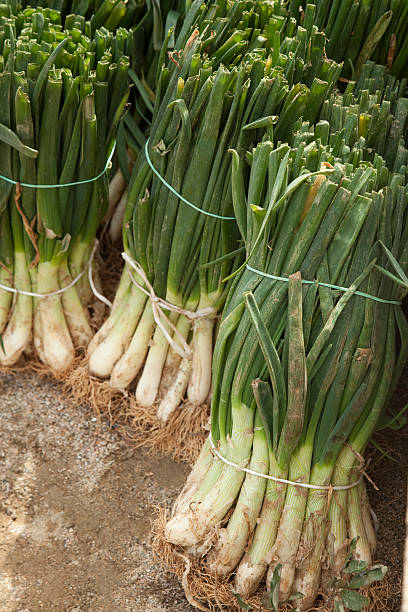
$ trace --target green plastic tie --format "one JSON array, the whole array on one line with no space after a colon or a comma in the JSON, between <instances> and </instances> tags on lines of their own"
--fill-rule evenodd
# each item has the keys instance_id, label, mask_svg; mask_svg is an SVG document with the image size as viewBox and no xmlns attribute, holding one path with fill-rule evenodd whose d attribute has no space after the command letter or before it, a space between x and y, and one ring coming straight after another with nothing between
<instances>
[{"instance_id":1,"label":"green plastic tie","mask_svg":"<svg viewBox=\"0 0 408 612\"><path fill-rule=\"evenodd\" d=\"M403 302L384 299L373 295L358 291L355 291L354 294L366 298L376 301L380 303L396 305L400 307ZM278 276L261 271L254 268L247 264L246 267L249 270L257 274L273 280L281 281L285 282L289 282L289 278L283 277ZM321 286L326 287L330 289L346 292L348 291L348 288L318 281L313 281L301 279L302 284L307 284L311 285L316 283Z\"/></svg>"},{"instance_id":2,"label":"green plastic tie","mask_svg":"<svg viewBox=\"0 0 408 612\"><path fill-rule=\"evenodd\" d=\"M195 210L205 215L215 218L223 220L235 220L235 217L221 216L202 209L198 207L186 199L173 188L160 174L153 165L148 152L149 138L145 145L145 153L146 159L150 167L154 173L167 188L183 202Z\"/></svg>"},{"instance_id":3,"label":"green plastic tie","mask_svg":"<svg viewBox=\"0 0 408 612\"><path fill-rule=\"evenodd\" d=\"M0 174L0 179L4 181L14 185L18 185L18 184L22 187L34 188L39 189L48 189L55 188L70 187L90 183L96 181L103 176L108 169L109 166L114 154L116 146L116 142L115 142L112 149L105 166L103 170L96 176L92 178L68 183L58 184L33 184L16 181Z\"/></svg>"}]
</instances>

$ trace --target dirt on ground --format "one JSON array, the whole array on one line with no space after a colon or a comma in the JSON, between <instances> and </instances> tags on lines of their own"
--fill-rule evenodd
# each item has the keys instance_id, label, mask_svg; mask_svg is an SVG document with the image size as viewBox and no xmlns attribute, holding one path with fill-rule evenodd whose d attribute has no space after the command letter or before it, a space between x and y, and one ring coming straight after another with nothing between
<instances>
[{"instance_id":1,"label":"dirt on ground","mask_svg":"<svg viewBox=\"0 0 408 612\"><path fill-rule=\"evenodd\" d=\"M106 423L98 424L92 415L59 398L61 387L51 380L38 378L35 374L26 372L15 375L0 375L0 612L7 612L89 612L185 612L193 610L186 602L181 588L175 578L154 563L149 544L150 524L156 504L171 503L184 481L188 469L169 460L152 456L128 446Z\"/></svg>"},{"instance_id":2,"label":"dirt on ground","mask_svg":"<svg viewBox=\"0 0 408 612\"><path fill-rule=\"evenodd\" d=\"M61 397L61 385L26 371L18 374L0 375L0 612L131 612L190 612L194 609L186 602L182 589L175 578L154 562L149 545L150 527L155 505L171 504L185 479L188 467L131 447L106 422L98 423L93 415ZM376 437L377 448L373 447L369 473L380 490L376 491L369 486L372 505L379 519L377 560L389 566L389 601L386 612L399 612L402 572L408 431L406 427L403 431L386 433ZM408 401L408 389L401 389L397 403Z\"/></svg>"}]
</instances>

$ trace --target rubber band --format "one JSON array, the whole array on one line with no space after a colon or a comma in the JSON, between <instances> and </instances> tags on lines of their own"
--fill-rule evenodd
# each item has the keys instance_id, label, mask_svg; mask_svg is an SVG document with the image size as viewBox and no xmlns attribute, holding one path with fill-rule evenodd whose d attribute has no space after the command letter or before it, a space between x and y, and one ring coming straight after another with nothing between
<instances>
[{"instance_id":1,"label":"rubber band","mask_svg":"<svg viewBox=\"0 0 408 612\"><path fill-rule=\"evenodd\" d=\"M111 302L97 291L93 280L92 267L93 260L97 249L99 245L99 241L95 239L94 245L87 263L83 270L67 285L57 290L47 293L39 293L22 290L4 285L0 282L0 289L15 294L42 299L63 294L76 285L85 273L85 272L88 267L88 277L93 294L102 302L106 304L109 307L113 306Z\"/></svg>"},{"instance_id":2,"label":"rubber band","mask_svg":"<svg viewBox=\"0 0 408 612\"><path fill-rule=\"evenodd\" d=\"M150 158L148 150L149 138L145 144L145 153L146 159L151 169L154 173L167 188L183 202L195 210L207 216L223 220L235 220L235 217L224 216L218 215L202 209L198 207L185 198L174 189L161 175L156 169L153 164Z\"/></svg>"},{"instance_id":3,"label":"rubber band","mask_svg":"<svg viewBox=\"0 0 408 612\"><path fill-rule=\"evenodd\" d=\"M130 277L134 285L141 291L148 296L151 302L154 320L175 352L183 358L188 360L192 355L192 350L188 343L176 327L165 314L162 310L167 310L184 316L193 322L199 319L212 317L216 316L217 312L213 307L206 308L196 311L191 311L172 304L161 298L156 295L153 287L149 281L142 266L136 261L131 258L127 253L123 252L122 256L126 263L138 274L145 286L142 285L135 279L131 270L129 270ZM165 323L171 328L180 341L181 346L171 337L166 328Z\"/></svg>"},{"instance_id":4,"label":"rubber band","mask_svg":"<svg viewBox=\"0 0 408 612\"><path fill-rule=\"evenodd\" d=\"M104 175L108 169L113 157L115 150L116 146L116 142L114 142L112 150L110 154L103 170L99 174L92 178L68 183L58 184L33 184L16 181L5 176L0 174L0 179L13 185L18 185L18 184L22 187L41 189L48 189L55 188L70 187L90 183L96 181Z\"/></svg>"},{"instance_id":5,"label":"rubber band","mask_svg":"<svg viewBox=\"0 0 408 612\"><path fill-rule=\"evenodd\" d=\"M268 474L263 474L249 468L245 468L223 457L216 447L210 434L209 438L210 444L215 455L226 464L240 471L246 472L251 475L259 477L276 482L308 489L330 491L341 491L348 490L357 486L363 479L364 475L361 474L360 478L353 483L348 485L341 485L337 486L331 485L315 485L307 483L303 483L272 476Z\"/></svg>"},{"instance_id":6,"label":"rubber band","mask_svg":"<svg viewBox=\"0 0 408 612\"><path fill-rule=\"evenodd\" d=\"M375 301L386 304L389 304L401 306L402 302L384 299L373 295L358 291L355 291L354 294ZM289 278L285 277L282 277L267 273L254 268L247 264L246 267L249 270L261 276L274 280L286 282L289 282ZM335 290L346 292L349 290L348 288L318 281L313 281L301 279L301 283L312 285L316 283L320 286Z\"/></svg>"}]
</instances>

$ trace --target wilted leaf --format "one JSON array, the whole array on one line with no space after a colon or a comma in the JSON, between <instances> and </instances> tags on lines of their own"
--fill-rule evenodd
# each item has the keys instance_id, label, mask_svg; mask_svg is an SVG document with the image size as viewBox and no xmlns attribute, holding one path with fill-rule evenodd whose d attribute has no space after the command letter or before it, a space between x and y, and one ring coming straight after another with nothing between
<instances>
[{"instance_id":1,"label":"wilted leaf","mask_svg":"<svg viewBox=\"0 0 408 612\"><path fill-rule=\"evenodd\" d=\"M356 591L346 589L342 591L341 595L344 606L354 612L362 612L364 607L369 603L368 599Z\"/></svg>"},{"instance_id":2,"label":"wilted leaf","mask_svg":"<svg viewBox=\"0 0 408 612\"><path fill-rule=\"evenodd\" d=\"M358 80L363 66L371 56L377 45L384 35L391 21L393 15L392 11L388 11L384 14L383 14L374 26L372 30L367 37L363 47L357 59L354 78Z\"/></svg>"},{"instance_id":3,"label":"wilted leaf","mask_svg":"<svg viewBox=\"0 0 408 612\"><path fill-rule=\"evenodd\" d=\"M354 574L352 573L360 572L366 569L367 567L367 562L365 561L351 560L347 565L344 570L345 573Z\"/></svg>"},{"instance_id":4,"label":"wilted leaf","mask_svg":"<svg viewBox=\"0 0 408 612\"><path fill-rule=\"evenodd\" d=\"M358 536L354 538L353 538L351 542L350 541L349 551L346 557L346 558L345 567L352 558L354 550L355 551L357 544L358 540Z\"/></svg>"},{"instance_id":5,"label":"wilted leaf","mask_svg":"<svg viewBox=\"0 0 408 612\"><path fill-rule=\"evenodd\" d=\"M273 573L273 576L270 583L270 588L271 602L273 607L272 609L276 612L278 612L279 604L279 592L280 588L281 570L282 567L281 564L277 564Z\"/></svg>"},{"instance_id":6,"label":"wilted leaf","mask_svg":"<svg viewBox=\"0 0 408 612\"><path fill-rule=\"evenodd\" d=\"M382 565L376 565L358 574L353 576L350 581L349 586L354 589L357 589L383 579L387 572L387 567Z\"/></svg>"},{"instance_id":7,"label":"wilted leaf","mask_svg":"<svg viewBox=\"0 0 408 612\"><path fill-rule=\"evenodd\" d=\"M279 604L280 577L281 569L281 564L277 564L273 573L272 578L270 582L270 588L269 592L265 592L262 596L261 600L264 607L275 612L278 612Z\"/></svg>"}]
</instances>

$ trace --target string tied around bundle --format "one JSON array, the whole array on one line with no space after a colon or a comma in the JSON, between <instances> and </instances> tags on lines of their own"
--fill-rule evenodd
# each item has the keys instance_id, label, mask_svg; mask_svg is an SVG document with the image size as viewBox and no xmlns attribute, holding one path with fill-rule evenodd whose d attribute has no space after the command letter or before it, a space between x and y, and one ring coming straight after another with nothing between
<instances>
[{"instance_id":1,"label":"string tied around bundle","mask_svg":"<svg viewBox=\"0 0 408 612\"><path fill-rule=\"evenodd\" d=\"M397 300L391 300L383 298L357 290L354 291L354 295L362 297L384 304L389 304L398 306L402 306L402 302ZM335 291L346 293L349 289L349 288L329 283L327 283L315 280L307 280L302 278L301 280L302 284L311 285L316 284L319 286L325 287ZM269 279L289 283L289 277L284 277L265 272L261 270L254 268L248 264L246 264L246 268L250 271L258 275Z\"/></svg>"},{"instance_id":2,"label":"string tied around bundle","mask_svg":"<svg viewBox=\"0 0 408 612\"><path fill-rule=\"evenodd\" d=\"M166 188L184 203L201 214L217 219L230 221L234 221L236 220L234 216L229 216L219 215L210 211L205 210L197 206L184 197L171 185L170 185L158 171L153 164L150 157L148 147L149 149L149 139L147 139L144 149L146 160L150 168L156 176L166 187Z\"/></svg>"},{"instance_id":3,"label":"string tied around bundle","mask_svg":"<svg viewBox=\"0 0 408 612\"><path fill-rule=\"evenodd\" d=\"M242 466L226 458L220 453L213 440L211 434L209 436L209 440L212 451L219 459L227 465L245 473L282 484L286 484L302 488L317 490L326 491L330 494L335 491L343 491L351 489L359 485L364 477L364 473L361 473L359 478L353 483L346 485L317 485L295 481L277 477L259 472Z\"/></svg>"},{"instance_id":4,"label":"string tied around bundle","mask_svg":"<svg viewBox=\"0 0 408 612\"><path fill-rule=\"evenodd\" d=\"M40 184L28 183L17 180L12 179L4 175L0 174L0 179L10 184L15 186L19 185L20 187L36 189L56 189L77 186L90 183L95 182L101 178L105 174L109 168L111 164L112 160L116 147L116 141L112 144L112 148L105 165L103 169L96 175L88 179L84 179L65 183L55 184Z\"/></svg>"},{"instance_id":5,"label":"string tied around bundle","mask_svg":"<svg viewBox=\"0 0 408 612\"><path fill-rule=\"evenodd\" d=\"M99 292L95 285L93 277L93 261L99 245L99 242L96 238L88 261L81 272L67 285L51 292L44 293L34 292L13 287L0 283L0 289L16 295L22 295L42 299L48 298L64 294L65 293L76 285L86 272L88 272L88 278L91 290L95 297L109 307L112 307L112 303L104 296Z\"/></svg>"},{"instance_id":6,"label":"string tied around bundle","mask_svg":"<svg viewBox=\"0 0 408 612\"><path fill-rule=\"evenodd\" d=\"M148 297L151 303L154 320L157 325L174 351L181 357L189 360L192 356L192 349L178 329L164 312L165 310L184 316L193 323L198 320L208 318L214 318L217 314L216 309L211 306L196 311L192 311L173 304L164 299L157 296L142 266L136 261L130 257L127 253L123 252L122 256L129 267L128 271L133 284ZM138 282L134 276L133 271L137 273L142 283ZM169 334L168 327L174 332L174 338Z\"/></svg>"},{"instance_id":7,"label":"string tied around bundle","mask_svg":"<svg viewBox=\"0 0 408 612\"><path fill-rule=\"evenodd\" d=\"M111 150L104 167L97 175L88 179L57 184L36 184L19 181L0 174L0 179L16 187L15 202L18 211L22 218L23 224L36 252L36 256L33 263L37 264L39 259L39 254L38 247L34 238L34 231L23 211L19 203L22 192L22 188L45 189L55 189L78 186L98 181L107 171L110 167L116 147L116 141L114 141ZM93 278L93 262L97 249L99 245L99 241L95 238L94 244L88 261L81 272L67 285L63 287L53 291L45 293L39 293L21 289L0 283L0 289L13 294L43 299L63 294L75 286L87 271L90 287L96 298L110 308L112 304L108 299L99 292L95 285Z\"/></svg>"}]
</instances>

